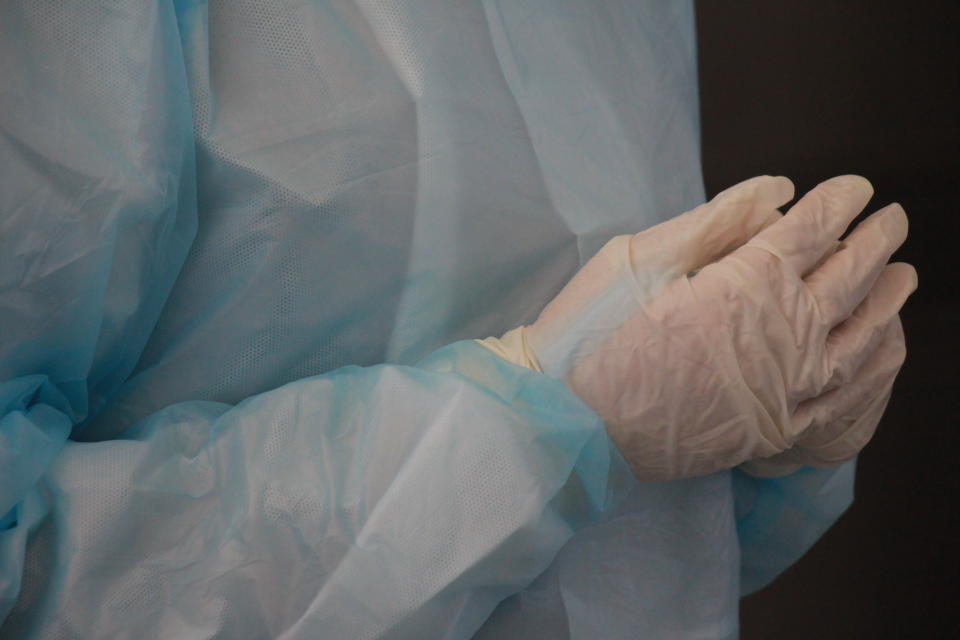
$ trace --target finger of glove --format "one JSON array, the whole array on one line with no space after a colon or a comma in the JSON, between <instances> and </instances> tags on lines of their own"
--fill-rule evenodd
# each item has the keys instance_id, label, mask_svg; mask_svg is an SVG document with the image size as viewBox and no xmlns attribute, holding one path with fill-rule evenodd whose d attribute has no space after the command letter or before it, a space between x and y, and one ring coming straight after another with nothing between
<instances>
[{"instance_id":1,"label":"finger of glove","mask_svg":"<svg viewBox=\"0 0 960 640\"><path fill-rule=\"evenodd\" d=\"M821 260L853 220L863 209L872 196L873 188L865 178L850 175L833 178L820 184L802 197L781 219L764 230L747 243L746 247L759 249L776 257L798 276L803 277ZM759 252L747 252L752 258Z\"/></svg>"},{"instance_id":2,"label":"finger of glove","mask_svg":"<svg viewBox=\"0 0 960 640\"><path fill-rule=\"evenodd\" d=\"M907 237L908 225L906 214L900 204L893 204L875 213L857 226L843 243L841 247L805 278L805 283L816 301L821 314L821 321L828 327L835 326L848 318L874 286L890 257L903 243ZM906 273L900 270L901 276L906 277Z\"/></svg>"},{"instance_id":3,"label":"finger of glove","mask_svg":"<svg viewBox=\"0 0 960 640\"><path fill-rule=\"evenodd\" d=\"M685 275L721 258L742 245L782 217L777 208L793 199L794 189L792 182L784 177L759 176L740 183L720 193L709 202L675 218L633 236L630 246L631 261L640 279L646 272L670 279Z\"/></svg>"},{"instance_id":4,"label":"finger of glove","mask_svg":"<svg viewBox=\"0 0 960 640\"><path fill-rule=\"evenodd\" d=\"M851 382L799 405L792 418L792 428L802 431L795 437L792 458L804 464L819 467L835 465L853 457L864 447L873 435L889 400L895 379L905 358L906 351L902 328L898 317L889 324L881 343Z\"/></svg>"},{"instance_id":5,"label":"finger of glove","mask_svg":"<svg viewBox=\"0 0 960 640\"><path fill-rule=\"evenodd\" d=\"M827 372L824 390L829 390L849 382L871 356L889 330L889 324L893 322L906 300L917 289L917 277L915 269L907 263L894 263L883 268L874 286L848 319L837 326L828 334L825 353Z\"/></svg>"},{"instance_id":6,"label":"finger of glove","mask_svg":"<svg viewBox=\"0 0 960 640\"><path fill-rule=\"evenodd\" d=\"M798 445L792 450L792 458L805 465L817 468L826 468L838 465L858 455L873 437L891 397L893 383L892 379L885 392L876 396L869 404L858 412L858 417L851 422L845 421L841 423L845 427L837 438L827 445L812 447Z\"/></svg>"},{"instance_id":7,"label":"finger of glove","mask_svg":"<svg viewBox=\"0 0 960 640\"><path fill-rule=\"evenodd\" d=\"M814 266L810 271L811 274L815 272L819 268L836 253L842 249L845 244L837 239L830 244L830 246L826 252Z\"/></svg>"},{"instance_id":8,"label":"finger of glove","mask_svg":"<svg viewBox=\"0 0 960 640\"><path fill-rule=\"evenodd\" d=\"M838 434L829 443L813 445L798 444L791 451L791 458L802 464L818 468L825 468L840 464L858 455L873 437L891 397L894 380L892 378L886 387L871 399L869 403L848 416L838 420L835 424L842 426Z\"/></svg>"}]
</instances>

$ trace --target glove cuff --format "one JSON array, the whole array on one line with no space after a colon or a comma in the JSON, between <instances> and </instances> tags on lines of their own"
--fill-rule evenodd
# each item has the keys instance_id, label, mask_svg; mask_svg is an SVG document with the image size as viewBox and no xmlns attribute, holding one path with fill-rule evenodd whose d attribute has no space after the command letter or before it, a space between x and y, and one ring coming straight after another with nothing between
<instances>
[{"instance_id":1,"label":"glove cuff","mask_svg":"<svg viewBox=\"0 0 960 640\"><path fill-rule=\"evenodd\" d=\"M525 331L526 327L522 326L509 331L499 338L491 337L475 341L502 358L513 363L533 370L542 373L542 369L535 355L526 340Z\"/></svg>"}]
</instances>

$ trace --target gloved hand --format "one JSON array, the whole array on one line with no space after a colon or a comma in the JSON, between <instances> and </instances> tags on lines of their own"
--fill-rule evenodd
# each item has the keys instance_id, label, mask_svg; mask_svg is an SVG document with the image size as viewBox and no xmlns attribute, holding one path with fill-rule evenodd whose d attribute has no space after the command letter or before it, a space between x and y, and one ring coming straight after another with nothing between
<instances>
[{"instance_id":1,"label":"gloved hand","mask_svg":"<svg viewBox=\"0 0 960 640\"><path fill-rule=\"evenodd\" d=\"M759 177L741 183L694 210L636 235L615 237L589 261L532 324L481 342L505 358L561 379L604 420L609 434L640 480L661 480L701 475L753 461L744 469L763 476L793 471L800 463L826 467L854 456L869 439L886 404L905 350L897 312L917 284L912 266L885 263L906 238L907 220L902 208L894 203L869 217L841 244L836 241L869 200L873 189L863 177L843 176L824 182L801 199L784 217L775 209L793 198L793 185L785 178Z\"/></svg>"}]
</instances>

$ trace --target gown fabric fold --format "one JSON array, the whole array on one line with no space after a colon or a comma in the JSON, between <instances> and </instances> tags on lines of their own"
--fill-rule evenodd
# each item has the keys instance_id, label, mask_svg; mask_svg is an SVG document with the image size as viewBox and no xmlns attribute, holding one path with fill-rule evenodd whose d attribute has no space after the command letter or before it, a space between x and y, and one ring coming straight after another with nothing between
<instances>
[{"instance_id":1,"label":"gown fabric fold","mask_svg":"<svg viewBox=\"0 0 960 640\"><path fill-rule=\"evenodd\" d=\"M762 481L734 471L658 485L636 483L592 412L555 379L508 364L471 341L529 322L609 237L654 225L701 202L693 6L688 2L287 0L30 2L6 2L0 19L0 638L603 638L736 638L738 597L766 584L807 550L852 501L853 465Z\"/></svg>"}]
</instances>

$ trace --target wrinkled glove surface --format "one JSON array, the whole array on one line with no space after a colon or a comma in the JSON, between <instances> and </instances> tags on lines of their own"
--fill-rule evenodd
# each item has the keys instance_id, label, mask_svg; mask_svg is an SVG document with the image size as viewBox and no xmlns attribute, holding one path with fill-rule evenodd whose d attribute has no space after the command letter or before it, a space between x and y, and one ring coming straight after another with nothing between
<instances>
[{"instance_id":1,"label":"wrinkled glove surface","mask_svg":"<svg viewBox=\"0 0 960 640\"><path fill-rule=\"evenodd\" d=\"M842 243L837 241L874 193L869 181L857 176L839 176L816 186L783 215L776 209L793 199L794 187L787 178L762 176L736 185L694 210L635 235L615 237L587 263L532 324L482 342L505 358L561 379L603 419L610 436L641 480L661 480L702 475L739 465L755 475L783 475L803 465L826 467L854 457L871 437L889 399L894 380L905 357L905 343L897 312L918 283L911 265L886 263L907 236L907 216L898 204L886 206L856 227Z\"/></svg>"}]
</instances>

